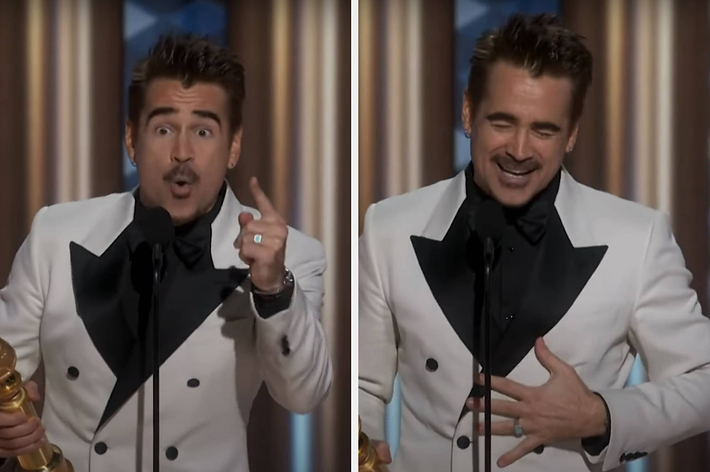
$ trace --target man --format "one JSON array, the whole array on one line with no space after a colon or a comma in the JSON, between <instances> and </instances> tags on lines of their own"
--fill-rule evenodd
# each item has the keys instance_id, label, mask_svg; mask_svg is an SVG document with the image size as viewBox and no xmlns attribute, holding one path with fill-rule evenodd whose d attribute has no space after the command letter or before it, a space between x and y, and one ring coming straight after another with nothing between
<instances>
[{"instance_id":1,"label":"man","mask_svg":"<svg viewBox=\"0 0 710 472\"><path fill-rule=\"evenodd\" d=\"M372 439L384 439L384 410L391 397L395 373L401 377L402 417L400 445L392 469L396 472L469 471L484 461L483 417L474 432L474 416L483 410L482 391L483 375L473 373L483 359L480 334L483 264L475 214L488 199L504 207L505 228L496 248L491 278L492 332L492 440L493 468L527 472L608 470L710 428L710 323L702 314L680 251L664 214L578 184L562 166L564 156L575 146L586 90L591 80L592 56L576 35L562 28L552 15L534 17L514 16L501 29L484 35L475 46L462 115L464 129L471 139L472 165L452 179L374 205L368 210L360 243L359 402L364 432ZM651 381L636 387L624 388L637 353L642 356ZM387 444L379 442L375 447L384 463L391 460Z\"/></svg>"},{"instance_id":2,"label":"man","mask_svg":"<svg viewBox=\"0 0 710 472\"><path fill-rule=\"evenodd\" d=\"M160 323L160 462L162 471L248 471L246 428L253 400L263 380L273 398L287 409L305 414L325 397L331 382L331 365L320 317L323 296L324 250L318 242L288 227L253 178L250 185L259 211L241 205L225 181L226 172L238 163L242 137L243 67L232 54L198 37L170 37L159 40L147 59L136 65L130 86L126 146L139 174L140 185L134 192L47 207L37 213L30 234L17 254L7 286L0 293L0 335L16 349L19 373L27 380L43 359L46 373L46 392L42 426L19 415L0 415L0 457L8 458L36 450L43 441L45 427L48 439L59 446L78 472L152 470L152 319L150 315L152 260L142 223L151 208L165 207L175 226L175 240L165 248L165 269L162 276Z\"/></svg>"}]
</instances>

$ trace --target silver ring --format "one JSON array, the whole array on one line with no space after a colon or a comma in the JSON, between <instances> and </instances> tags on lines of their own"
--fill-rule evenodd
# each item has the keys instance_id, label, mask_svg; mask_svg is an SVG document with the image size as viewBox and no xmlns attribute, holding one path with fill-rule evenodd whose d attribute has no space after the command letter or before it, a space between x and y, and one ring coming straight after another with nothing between
<instances>
[{"instance_id":1,"label":"silver ring","mask_svg":"<svg viewBox=\"0 0 710 472\"><path fill-rule=\"evenodd\" d=\"M515 417L514 422L514 431L515 429L514 436L517 438L521 438L524 434L523 428L522 427L520 423L520 419Z\"/></svg>"},{"instance_id":2,"label":"silver ring","mask_svg":"<svg viewBox=\"0 0 710 472\"><path fill-rule=\"evenodd\" d=\"M253 239L255 244L261 244L263 239L263 235L261 234L255 234Z\"/></svg>"}]
</instances>

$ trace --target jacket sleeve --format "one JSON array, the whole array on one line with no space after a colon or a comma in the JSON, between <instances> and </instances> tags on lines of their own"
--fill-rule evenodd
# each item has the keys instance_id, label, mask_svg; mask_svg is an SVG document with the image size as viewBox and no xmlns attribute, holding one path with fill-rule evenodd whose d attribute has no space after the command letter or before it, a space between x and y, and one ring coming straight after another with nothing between
<instances>
[{"instance_id":1,"label":"jacket sleeve","mask_svg":"<svg viewBox=\"0 0 710 472\"><path fill-rule=\"evenodd\" d=\"M689 286L692 276L686 268L682 254L671 232L668 218L659 212L650 231L635 308L631 321L629 338L632 345L641 356L648 373L649 381L634 387L600 392L608 404L611 422L611 439L603 458L603 471L611 470L620 464L623 456L634 458L710 429L710 322L701 312L696 293Z\"/></svg>"},{"instance_id":2,"label":"jacket sleeve","mask_svg":"<svg viewBox=\"0 0 710 472\"><path fill-rule=\"evenodd\" d=\"M397 346L394 318L387 301L382 278L377 265L382 262L376 237L377 223L374 218L377 206L373 205L368 209L365 219L364 230L359 242L359 326L358 330L359 374L358 384L359 400L359 414L362 420L362 429L371 439L381 440L385 439L385 405L391 401L397 369Z\"/></svg>"},{"instance_id":3,"label":"jacket sleeve","mask_svg":"<svg viewBox=\"0 0 710 472\"><path fill-rule=\"evenodd\" d=\"M290 302L287 308L266 318L261 316L254 303L254 295L251 295L253 311L255 315L256 349L264 379L271 396L286 409L298 413L306 413L314 409L327 395L332 379L332 370L325 332L321 323L324 292L324 273L327 265L323 246L316 241L299 235L297 240L290 238L288 242L286 264L293 274L295 282ZM294 244L299 246L293 251L288 251ZM290 258L288 252L295 256Z\"/></svg>"},{"instance_id":4,"label":"jacket sleeve","mask_svg":"<svg viewBox=\"0 0 710 472\"><path fill-rule=\"evenodd\" d=\"M17 358L16 368L22 376L23 381L27 381L39 366L41 355L39 340L40 325L43 312L45 295L42 287L48 286L42 283L48 271L42 269L42 262L39 255L40 222L44 209L37 213L29 235L25 240L16 254L6 286L0 292L0 337L8 343L15 351Z\"/></svg>"}]
</instances>

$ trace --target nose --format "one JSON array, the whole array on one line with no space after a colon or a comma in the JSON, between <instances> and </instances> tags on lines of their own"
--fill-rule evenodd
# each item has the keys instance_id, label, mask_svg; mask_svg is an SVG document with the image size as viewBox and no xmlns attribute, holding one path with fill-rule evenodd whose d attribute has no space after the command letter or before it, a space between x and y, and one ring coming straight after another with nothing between
<instances>
[{"instance_id":1,"label":"nose","mask_svg":"<svg viewBox=\"0 0 710 472\"><path fill-rule=\"evenodd\" d=\"M171 160L178 163L188 162L194 158L194 149L187 133L182 132L176 137L171 154Z\"/></svg>"},{"instance_id":2,"label":"nose","mask_svg":"<svg viewBox=\"0 0 710 472\"><path fill-rule=\"evenodd\" d=\"M509 155L519 161L523 161L531 157L532 157L532 151L530 146L530 142L527 131L521 127L516 130L516 131L508 145L506 151Z\"/></svg>"}]
</instances>

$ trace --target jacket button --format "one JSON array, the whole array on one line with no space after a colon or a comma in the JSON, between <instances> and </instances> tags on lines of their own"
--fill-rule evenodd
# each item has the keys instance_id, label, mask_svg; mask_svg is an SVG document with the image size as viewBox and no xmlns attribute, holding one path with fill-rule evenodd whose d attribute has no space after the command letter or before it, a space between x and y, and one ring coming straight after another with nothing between
<instances>
[{"instance_id":1,"label":"jacket button","mask_svg":"<svg viewBox=\"0 0 710 472\"><path fill-rule=\"evenodd\" d=\"M70 366L67 370L67 377L72 380L74 380L78 378L80 373L78 369L74 366Z\"/></svg>"},{"instance_id":2,"label":"jacket button","mask_svg":"<svg viewBox=\"0 0 710 472\"><path fill-rule=\"evenodd\" d=\"M99 442L95 444L94 448L96 453L100 455L102 455L106 453L108 449L107 445L103 442Z\"/></svg>"},{"instance_id":3,"label":"jacket button","mask_svg":"<svg viewBox=\"0 0 710 472\"><path fill-rule=\"evenodd\" d=\"M438 362L433 358L428 358L426 361L426 368L428 371L433 372L437 370L438 368Z\"/></svg>"},{"instance_id":4,"label":"jacket button","mask_svg":"<svg viewBox=\"0 0 710 472\"><path fill-rule=\"evenodd\" d=\"M466 449L470 445L471 441L467 436L460 436L457 440L457 444L460 449Z\"/></svg>"},{"instance_id":5,"label":"jacket button","mask_svg":"<svg viewBox=\"0 0 710 472\"><path fill-rule=\"evenodd\" d=\"M193 378L189 380L188 379L187 386L191 388L195 388L199 386L200 384L200 383L199 379L195 378Z\"/></svg>"},{"instance_id":6,"label":"jacket button","mask_svg":"<svg viewBox=\"0 0 710 472\"><path fill-rule=\"evenodd\" d=\"M175 446L171 446L167 448L166 453L166 458L171 461L175 460L178 456L178 450Z\"/></svg>"},{"instance_id":7,"label":"jacket button","mask_svg":"<svg viewBox=\"0 0 710 472\"><path fill-rule=\"evenodd\" d=\"M284 335L281 339L281 345L282 355L287 356L291 353L290 343L289 342L288 338Z\"/></svg>"}]
</instances>

